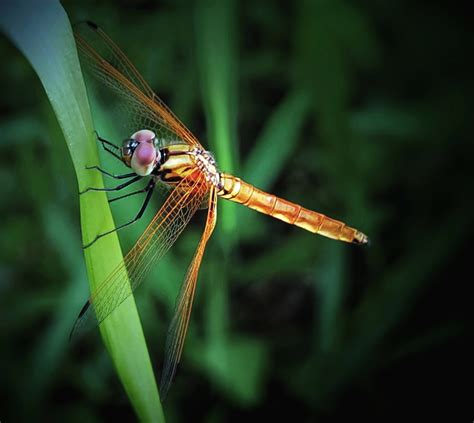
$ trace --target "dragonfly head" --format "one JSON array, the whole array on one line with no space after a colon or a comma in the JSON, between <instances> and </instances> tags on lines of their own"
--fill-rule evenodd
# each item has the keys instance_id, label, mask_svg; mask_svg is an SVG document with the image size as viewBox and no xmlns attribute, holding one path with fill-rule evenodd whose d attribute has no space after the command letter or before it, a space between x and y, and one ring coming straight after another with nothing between
<instances>
[{"instance_id":1,"label":"dragonfly head","mask_svg":"<svg viewBox=\"0 0 474 423\"><path fill-rule=\"evenodd\" d=\"M145 129L136 132L128 139L124 141L122 149L122 159L125 164L132 169L137 175L144 176L150 175L158 162L160 163L161 155L156 143L157 143L156 136L154 132Z\"/></svg>"}]
</instances>

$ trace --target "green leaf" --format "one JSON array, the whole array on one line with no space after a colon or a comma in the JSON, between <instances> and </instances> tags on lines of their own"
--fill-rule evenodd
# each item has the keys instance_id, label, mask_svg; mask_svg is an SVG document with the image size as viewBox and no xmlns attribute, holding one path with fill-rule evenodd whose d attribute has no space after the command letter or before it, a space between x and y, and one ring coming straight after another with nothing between
<instances>
[{"instance_id":1,"label":"green leaf","mask_svg":"<svg viewBox=\"0 0 474 423\"><path fill-rule=\"evenodd\" d=\"M243 403L250 403L256 400L261 390L262 371L266 355L261 343L252 339L235 339L229 336L228 330L229 306L228 280L230 251L235 246L237 238L237 205L219 200L219 222L216 239L221 249L213 248L214 263L209 262L210 274L207 286L206 311L206 341L203 345L196 344L194 350L188 353L196 358L217 386L233 396L237 396ZM233 0L216 1L206 0L197 4L195 21L197 54L203 100L205 105L207 125L209 129L209 146L216 154L220 168L226 172L233 173L237 166L236 122L237 96L237 38L236 27L237 3ZM256 361L254 366L248 365L249 355Z\"/></svg>"},{"instance_id":2,"label":"green leaf","mask_svg":"<svg viewBox=\"0 0 474 423\"><path fill-rule=\"evenodd\" d=\"M286 165L298 146L298 136L310 110L310 94L306 91L295 88L282 100L264 126L242 166L242 177L248 182L261 189L270 190L280 174L284 171ZM241 229L240 235L241 239L248 239L261 236L258 230L258 222L265 219L256 212L249 213L244 207L238 209L238 219Z\"/></svg>"},{"instance_id":3,"label":"green leaf","mask_svg":"<svg viewBox=\"0 0 474 423\"><path fill-rule=\"evenodd\" d=\"M298 145L298 136L305 119L310 109L310 94L306 91L299 89L294 89L280 103L264 126L262 131L249 154L242 168L242 174L244 178L251 178L251 182L262 189L270 189L272 185L284 169L285 164L294 152Z\"/></svg>"},{"instance_id":4,"label":"green leaf","mask_svg":"<svg viewBox=\"0 0 474 423\"><path fill-rule=\"evenodd\" d=\"M209 146L215 152L220 168L230 174L235 171L237 146L235 140L237 97L237 80L236 76L237 58L237 47L235 17L236 5L233 0L218 2L208 0L198 3L196 14L196 40L197 54L203 100L205 105L207 125L209 129ZM220 225L227 239L227 244L232 243L237 227L237 220L235 205L225 204L221 201L219 215Z\"/></svg>"},{"instance_id":5,"label":"green leaf","mask_svg":"<svg viewBox=\"0 0 474 423\"><path fill-rule=\"evenodd\" d=\"M89 186L103 186L102 178L97 173L85 170L85 166L98 164L97 147L84 83L80 68L71 27L66 14L57 1L43 1L40 8L34 0L3 3L0 21L0 27L28 59L41 80L56 115L69 149L78 180L79 191ZM134 298L130 298L100 326L102 336L127 394L139 418L144 421L164 421L157 388ZM92 292L123 259L117 236L112 234L84 252L90 286ZM93 195L83 195L80 199L81 225L84 243L90 242L98 233L115 227L106 198L101 192Z\"/></svg>"}]
</instances>

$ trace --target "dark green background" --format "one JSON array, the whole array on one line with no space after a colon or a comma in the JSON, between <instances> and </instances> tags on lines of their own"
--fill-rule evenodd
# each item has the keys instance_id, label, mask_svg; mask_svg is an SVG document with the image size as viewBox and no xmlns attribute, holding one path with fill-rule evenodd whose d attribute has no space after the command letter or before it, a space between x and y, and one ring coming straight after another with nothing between
<instances>
[{"instance_id":1,"label":"dark green background","mask_svg":"<svg viewBox=\"0 0 474 423\"><path fill-rule=\"evenodd\" d=\"M205 100L213 76L201 58L215 56L235 95L227 101L233 127L235 173L285 198L343 220L369 234L373 243L366 249L330 241L233 205L237 220L231 233L218 226L204 259L192 321L181 365L164 408L168 421L234 421L253 418L282 420L285 412L296 422L367 416L383 419L415 412L425 417L444 414L471 422L474 415L472 399L472 297L468 293L472 280L469 263L472 222L472 145L474 98L472 17L456 3L440 5L427 1L329 1L271 2L226 0L216 9L211 2L99 2L63 2L72 22L88 18L100 24L129 56L157 92L200 139L214 151L219 147L208 140ZM67 148L43 89L28 63L3 35L0 41L1 66L0 133L1 228L0 233L0 421L110 421L117 418L134 419L133 412L97 333L71 345L66 338L88 290L80 239L77 186ZM158 272L137 293L139 309L156 374L160 373L165 333L178 287L196 244L202 219L197 217ZM150 210L143 221L120 235L126 250L154 214ZM133 201L115 208L116 222L123 222L139 205ZM220 57L220 42L234 47L226 57ZM221 39L208 39L203 33L220 33ZM113 168L111 159L103 156L104 166Z\"/></svg>"}]
</instances>

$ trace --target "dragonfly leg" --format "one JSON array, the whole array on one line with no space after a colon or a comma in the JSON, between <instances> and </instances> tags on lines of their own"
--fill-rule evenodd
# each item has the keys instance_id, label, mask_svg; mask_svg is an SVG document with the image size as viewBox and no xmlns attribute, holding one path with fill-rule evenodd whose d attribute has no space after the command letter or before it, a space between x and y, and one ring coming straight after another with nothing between
<instances>
[{"instance_id":1,"label":"dragonfly leg","mask_svg":"<svg viewBox=\"0 0 474 423\"><path fill-rule=\"evenodd\" d=\"M151 183L151 182L148 184L142 189L129 193L110 199L109 198L109 203L125 198L135 195L147 192L154 187L155 182Z\"/></svg>"},{"instance_id":2,"label":"dragonfly leg","mask_svg":"<svg viewBox=\"0 0 474 423\"><path fill-rule=\"evenodd\" d=\"M117 154L108 148L106 145L102 144L103 149L115 157L119 160L122 161L122 158Z\"/></svg>"},{"instance_id":3,"label":"dragonfly leg","mask_svg":"<svg viewBox=\"0 0 474 423\"><path fill-rule=\"evenodd\" d=\"M89 170L95 169L104 174L110 177L117 179L121 179L130 178L137 175L136 174L135 172L120 175L116 175L112 174L107 171L103 169L98 166L87 166L86 169Z\"/></svg>"},{"instance_id":4,"label":"dragonfly leg","mask_svg":"<svg viewBox=\"0 0 474 423\"><path fill-rule=\"evenodd\" d=\"M138 175L128 181L113 188L98 188L90 187L79 193L81 195L89 191L106 191L104 192L118 191L142 179L142 176Z\"/></svg>"},{"instance_id":5,"label":"dragonfly leg","mask_svg":"<svg viewBox=\"0 0 474 423\"><path fill-rule=\"evenodd\" d=\"M122 161L121 152L121 148L107 140L101 137L100 136L97 131L94 131L96 135L99 142L101 142L103 149L111 154L119 160ZM108 147L110 147L116 150L114 151L112 150Z\"/></svg>"},{"instance_id":6,"label":"dragonfly leg","mask_svg":"<svg viewBox=\"0 0 474 423\"><path fill-rule=\"evenodd\" d=\"M117 231L134 223L141 218L147 207L151 198L153 192L153 188L156 182L152 180L149 185L149 188L146 197L142 206L135 218L128 222L117 227L112 230L97 235L95 239L91 242L83 246L83 250L87 248L94 244L97 240L107 235Z\"/></svg>"}]
</instances>

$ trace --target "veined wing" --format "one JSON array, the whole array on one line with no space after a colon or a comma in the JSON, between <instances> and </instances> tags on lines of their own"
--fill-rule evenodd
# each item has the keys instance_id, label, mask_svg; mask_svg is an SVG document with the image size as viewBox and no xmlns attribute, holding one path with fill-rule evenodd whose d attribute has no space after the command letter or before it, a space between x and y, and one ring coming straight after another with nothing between
<instances>
[{"instance_id":1,"label":"veined wing","mask_svg":"<svg viewBox=\"0 0 474 423\"><path fill-rule=\"evenodd\" d=\"M173 244L187 225L193 215L200 206L210 188L201 171L197 169L180 182L170 194L147 228L124 259L122 263L118 265L93 293L81 312L72 330L71 335L80 331L86 330L101 323L107 317L139 286L150 269L160 260Z\"/></svg>"},{"instance_id":2,"label":"veined wing","mask_svg":"<svg viewBox=\"0 0 474 423\"><path fill-rule=\"evenodd\" d=\"M75 33L76 43L84 63L94 76L114 93L120 97L122 101L124 118L128 121L130 134L141 129L149 129L154 131L158 138L164 142L183 143L198 147L202 147L196 138L152 90L134 66L121 50L106 34L101 28L89 21L78 25Z\"/></svg>"},{"instance_id":3,"label":"veined wing","mask_svg":"<svg viewBox=\"0 0 474 423\"><path fill-rule=\"evenodd\" d=\"M216 221L216 217L217 197L215 188L212 188L209 194L208 212L206 224L204 231L192 261L188 269L186 277L183 283L178 297L176 303L174 315L169 328L166 341L165 358L160 384L160 395L163 400L168 391L179 363L189 322L197 280L199 270L206 245L214 229Z\"/></svg>"}]
</instances>

